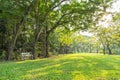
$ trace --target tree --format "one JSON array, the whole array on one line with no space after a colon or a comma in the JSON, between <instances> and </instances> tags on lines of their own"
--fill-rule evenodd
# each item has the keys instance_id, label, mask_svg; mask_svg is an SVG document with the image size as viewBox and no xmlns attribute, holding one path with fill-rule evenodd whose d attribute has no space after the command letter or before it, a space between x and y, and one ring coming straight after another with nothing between
<instances>
[{"instance_id":1,"label":"tree","mask_svg":"<svg viewBox=\"0 0 120 80\"><path fill-rule=\"evenodd\" d=\"M53 15L49 15L47 19L48 20L47 23L51 25L51 27L47 27L46 30L47 34L46 32L46 56L48 56L48 43L47 45L48 40L47 40L51 32L53 32L56 28L62 26L66 26L66 24L68 28L70 24L70 28L72 25L73 30L84 29L85 29L91 26L92 24L93 26L94 20L93 21L94 14L98 11L96 10L101 11L100 8L101 7L105 7L105 3L101 1L87 1L89 2L83 1L80 2L76 1L70 1L70 3L69 1L67 5L67 3L63 5L61 5L61 8L56 8L58 9L54 11L57 11L59 16L57 17L56 18L56 19L53 18L55 14L54 13L53 11ZM109 2L108 0L106 3ZM49 22L51 21L51 23ZM94 6L91 6L92 5ZM50 21L49 20L50 18Z\"/></svg>"},{"instance_id":2,"label":"tree","mask_svg":"<svg viewBox=\"0 0 120 80\"><path fill-rule=\"evenodd\" d=\"M19 35L23 35L21 33L27 32L28 35L32 38L31 43L32 41L32 50L31 50L34 57L35 60L35 55L36 45L41 42L43 44L40 46L44 45L43 50L44 56L47 57L49 56L49 42L50 37L56 28L63 27L67 29L71 29L71 31L82 30L84 30L90 27L95 24L95 19L93 18L97 17L96 14L105 10L107 3L112 2L109 0L104 1L98 0L94 0L90 1L82 0L81 1L75 0L23 0L16 1L12 0L0 0L0 18L5 19L5 20L7 24L5 25L6 27L6 37L7 35L6 42L4 42L8 44L7 52L6 56L7 60L11 60L15 47L18 47L19 44L17 43L20 42L20 43L25 40L19 38L24 38L19 36ZM26 44L30 42L30 40L27 42L26 40ZM31 31L29 34L29 29ZM23 28L26 27L26 29ZM3 24L5 24L4 22ZM25 39L27 39L26 37ZM25 38L25 35L24 36ZM31 47L31 44L30 45Z\"/></svg>"},{"instance_id":3,"label":"tree","mask_svg":"<svg viewBox=\"0 0 120 80\"><path fill-rule=\"evenodd\" d=\"M9 60L12 58L13 50L15 46L17 38L20 32L21 27L23 24L25 20L28 15L28 14L31 10L32 6L34 5L36 0L35 0L32 2L28 0L26 1L15 1L13 0L9 1L11 0L5 1L7 0L1 0L2 5L1 3L1 5L3 14L2 12L1 17L6 19L7 21L7 23L6 28L7 28L9 32L7 33L9 34L8 37L9 37L8 44L8 48L7 48L8 50L6 55L6 59Z\"/></svg>"}]
</instances>

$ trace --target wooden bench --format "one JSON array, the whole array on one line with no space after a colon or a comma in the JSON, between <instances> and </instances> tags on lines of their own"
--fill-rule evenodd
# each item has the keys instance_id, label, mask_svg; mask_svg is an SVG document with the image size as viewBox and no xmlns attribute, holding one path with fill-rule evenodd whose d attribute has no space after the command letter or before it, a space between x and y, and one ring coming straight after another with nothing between
<instances>
[{"instance_id":1,"label":"wooden bench","mask_svg":"<svg viewBox=\"0 0 120 80\"><path fill-rule=\"evenodd\" d=\"M27 58L31 59L29 58L33 59L33 54L32 56L31 52L22 52L21 54L22 60L26 60Z\"/></svg>"}]
</instances>

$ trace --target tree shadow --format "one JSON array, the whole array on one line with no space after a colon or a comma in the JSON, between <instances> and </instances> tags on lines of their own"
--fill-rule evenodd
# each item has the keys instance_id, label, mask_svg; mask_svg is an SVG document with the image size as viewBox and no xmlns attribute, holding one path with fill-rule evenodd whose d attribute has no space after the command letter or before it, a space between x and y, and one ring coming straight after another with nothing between
<instances>
[{"instance_id":1,"label":"tree shadow","mask_svg":"<svg viewBox=\"0 0 120 80\"><path fill-rule=\"evenodd\" d=\"M68 57L52 59L51 58L47 59L38 60L32 61L28 61L22 62L8 66L8 69L7 68L6 71L9 70L10 71L10 75L7 75L3 74L0 79L3 80L4 78L4 80L8 79L13 80L90 80L88 79L97 80L116 80L120 79L120 64L120 59L116 61L113 61L116 59L112 58L108 58L99 56L68 56ZM5 77L3 77L3 76L7 76ZM3 71L4 72L5 72L5 70ZM117 64L116 63L117 61Z\"/></svg>"}]
</instances>

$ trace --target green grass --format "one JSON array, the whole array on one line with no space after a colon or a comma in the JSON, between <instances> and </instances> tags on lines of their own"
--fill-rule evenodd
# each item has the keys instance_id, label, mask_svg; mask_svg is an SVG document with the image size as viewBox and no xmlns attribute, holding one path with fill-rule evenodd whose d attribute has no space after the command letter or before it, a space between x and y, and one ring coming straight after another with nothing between
<instances>
[{"instance_id":1,"label":"green grass","mask_svg":"<svg viewBox=\"0 0 120 80\"><path fill-rule=\"evenodd\" d=\"M120 56L118 55L107 55L89 54L67 54L69 55L64 55L54 56L46 59L30 60L23 61L17 62L1 62L0 65L0 80L120 80Z\"/></svg>"}]
</instances>

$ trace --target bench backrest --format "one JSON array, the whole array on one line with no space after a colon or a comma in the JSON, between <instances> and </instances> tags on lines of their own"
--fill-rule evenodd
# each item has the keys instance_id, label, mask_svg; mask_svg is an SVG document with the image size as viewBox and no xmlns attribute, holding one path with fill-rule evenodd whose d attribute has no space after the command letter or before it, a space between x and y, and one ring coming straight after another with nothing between
<instances>
[{"instance_id":1,"label":"bench backrest","mask_svg":"<svg viewBox=\"0 0 120 80\"><path fill-rule=\"evenodd\" d=\"M33 54L32 56L31 52L23 52L21 53L22 59L24 59L25 61L26 57L31 57L33 60Z\"/></svg>"},{"instance_id":2,"label":"bench backrest","mask_svg":"<svg viewBox=\"0 0 120 80\"><path fill-rule=\"evenodd\" d=\"M29 56L33 55L29 52L24 52L20 54L23 56Z\"/></svg>"}]
</instances>

